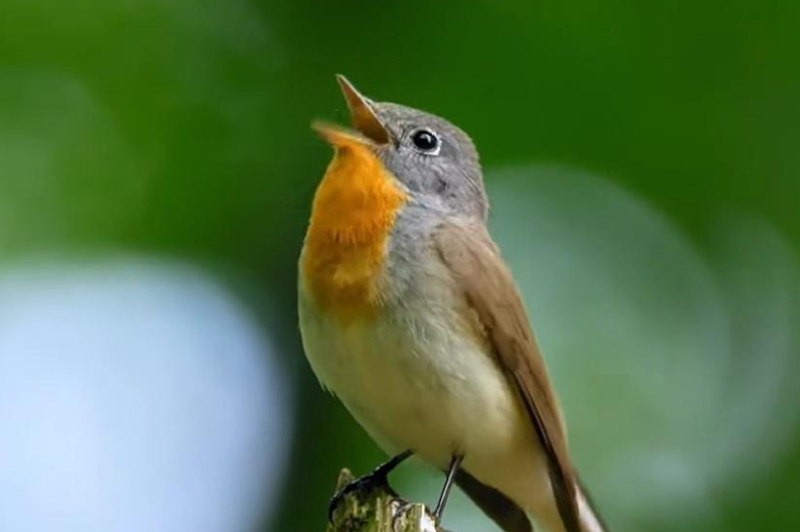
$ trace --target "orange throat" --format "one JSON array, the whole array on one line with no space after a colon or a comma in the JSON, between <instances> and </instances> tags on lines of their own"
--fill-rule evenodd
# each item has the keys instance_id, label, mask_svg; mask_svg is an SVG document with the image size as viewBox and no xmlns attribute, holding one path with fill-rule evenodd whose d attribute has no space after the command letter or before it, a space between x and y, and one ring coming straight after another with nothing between
<instances>
[{"instance_id":1,"label":"orange throat","mask_svg":"<svg viewBox=\"0 0 800 532\"><path fill-rule=\"evenodd\" d=\"M301 271L306 288L317 304L345 319L372 314L381 304L381 287L379 281L387 251L387 243L397 213L408 197L373 152L356 139L343 137L335 140L336 153L316 191L301 264Z\"/></svg>"}]
</instances>

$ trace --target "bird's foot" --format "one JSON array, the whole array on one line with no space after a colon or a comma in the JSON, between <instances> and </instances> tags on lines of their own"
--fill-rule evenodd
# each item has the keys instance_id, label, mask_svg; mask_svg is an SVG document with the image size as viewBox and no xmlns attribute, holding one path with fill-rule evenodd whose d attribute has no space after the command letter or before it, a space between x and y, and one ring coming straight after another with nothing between
<instances>
[{"instance_id":1,"label":"bird's foot","mask_svg":"<svg viewBox=\"0 0 800 532\"><path fill-rule=\"evenodd\" d=\"M397 493L388 485L388 474L414 453L410 450L406 450L401 453L393 457L368 474L350 481L343 485L344 479L340 478L340 488L330 501L328 509L328 518L329 522L333 523L333 515L345 496L354 493L366 494L380 489L387 493L393 497L398 498Z\"/></svg>"},{"instance_id":2,"label":"bird's foot","mask_svg":"<svg viewBox=\"0 0 800 532\"><path fill-rule=\"evenodd\" d=\"M395 497L397 497L396 492L388 485L388 475L389 471L382 466L380 466L372 472L349 482L339 489L330 500L328 508L328 519L332 524L334 514L336 510L346 496L352 494L359 494L364 495L379 489L385 491Z\"/></svg>"}]
</instances>

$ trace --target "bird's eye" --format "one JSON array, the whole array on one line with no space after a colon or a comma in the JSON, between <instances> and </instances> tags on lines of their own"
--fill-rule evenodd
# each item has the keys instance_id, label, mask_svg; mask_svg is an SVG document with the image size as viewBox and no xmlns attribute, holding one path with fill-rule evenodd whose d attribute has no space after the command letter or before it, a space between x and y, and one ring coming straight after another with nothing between
<instances>
[{"instance_id":1,"label":"bird's eye","mask_svg":"<svg viewBox=\"0 0 800 532\"><path fill-rule=\"evenodd\" d=\"M413 133L411 139L415 147L420 151L428 153L433 153L438 151L439 147L439 139L432 131L425 129L420 129Z\"/></svg>"}]
</instances>

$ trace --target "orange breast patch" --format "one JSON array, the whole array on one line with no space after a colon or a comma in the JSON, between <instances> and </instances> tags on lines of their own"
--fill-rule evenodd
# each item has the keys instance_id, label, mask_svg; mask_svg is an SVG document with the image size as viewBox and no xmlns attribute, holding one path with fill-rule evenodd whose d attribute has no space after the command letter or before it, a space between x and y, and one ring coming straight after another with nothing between
<instances>
[{"instance_id":1,"label":"orange breast patch","mask_svg":"<svg viewBox=\"0 0 800 532\"><path fill-rule=\"evenodd\" d=\"M380 303L381 297L376 281L385 259L388 238L397 213L408 198L372 151L356 139L338 135L334 142L336 153L315 194L310 222L306 237L301 269L305 284L311 295L319 305L345 319L372 313Z\"/></svg>"}]
</instances>

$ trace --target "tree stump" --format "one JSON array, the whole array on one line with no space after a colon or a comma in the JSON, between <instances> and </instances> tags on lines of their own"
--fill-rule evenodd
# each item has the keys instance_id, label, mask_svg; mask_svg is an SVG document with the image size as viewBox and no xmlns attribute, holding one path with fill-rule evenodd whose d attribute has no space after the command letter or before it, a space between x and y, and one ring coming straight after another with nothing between
<instances>
[{"instance_id":1,"label":"tree stump","mask_svg":"<svg viewBox=\"0 0 800 532\"><path fill-rule=\"evenodd\" d=\"M449 532L438 526L432 513L424 504L407 502L391 492L389 488L377 487L369 491L357 490L346 494L340 502L332 515L332 521L328 526L325 532ZM337 492L355 478L347 468L340 471L336 489Z\"/></svg>"}]
</instances>

